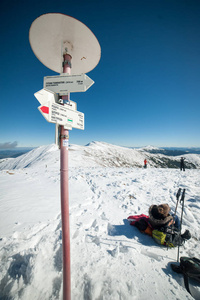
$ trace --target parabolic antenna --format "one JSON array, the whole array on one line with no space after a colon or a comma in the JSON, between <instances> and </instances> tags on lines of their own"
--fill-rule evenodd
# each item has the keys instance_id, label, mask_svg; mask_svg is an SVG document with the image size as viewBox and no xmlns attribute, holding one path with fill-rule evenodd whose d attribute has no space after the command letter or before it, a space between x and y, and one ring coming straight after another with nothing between
<instances>
[{"instance_id":1,"label":"parabolic antenna","mask_svg":"<svg viewBox=\"0 0 200 300\"><path fill-rule=\"evenodd\" d=\"M60 13L50 13L39 16L31 25L29 32L29 39L32 50L38 59L47 67L55 72L62 73L63 67L62 68L63 54L67 48L67 53L71 55L72 59L72 63L71 74L80 74L89 72L98 64L101 54L101 49L98 40L89 28L81 22L74 18Z\"/></svg>"}]
</instances>

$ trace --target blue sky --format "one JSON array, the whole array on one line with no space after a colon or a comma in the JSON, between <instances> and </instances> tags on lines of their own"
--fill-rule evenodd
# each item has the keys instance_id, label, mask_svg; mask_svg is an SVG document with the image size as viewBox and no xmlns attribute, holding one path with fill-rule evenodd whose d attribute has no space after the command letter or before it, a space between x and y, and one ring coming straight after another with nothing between
<instances>
[{"instance_id":1,"label":"blue sky","mask_svg":"<svg viewBox=\"0 0 200 300\"><path fill-rule=\"evenodd\" d=\"M54 143L55 131L55 125L47 122L37 109L39 103L33 94L43 88L43 78L46 76L59 75L43 65L35 56L29 44L29 30L33 21L42 14L55 12L69 15L79 20L89 27L99 41L101 48L101 59L96 68L86 74L96 82L89 90L83 93L71 93L71 100L77 102L77 109L85 114L85 131L74 129L70 132L70 143L84 145L92 141L101 141L124 146L143 146L148 145L161 146L173 146L200 147L200 2L192 0L133 0L127 1L81 0L32 1L26 0L0 0L0 34L1 38L0 57L0 76L1 82L0 107L0 144L17 142L18 146L38 146Z\"/></svg>"}]
</instances>

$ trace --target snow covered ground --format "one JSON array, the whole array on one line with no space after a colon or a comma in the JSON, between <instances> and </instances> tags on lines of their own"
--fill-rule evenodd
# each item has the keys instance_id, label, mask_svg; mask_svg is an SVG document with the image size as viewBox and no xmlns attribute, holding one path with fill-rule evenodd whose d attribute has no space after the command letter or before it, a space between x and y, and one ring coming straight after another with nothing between
<instances>
[{"instance_id":1,"label":"snow covered ground","mask_svg":"<svg viewBox=\"0 0 200 300\"><path fill-rule=\"evenodd\" d=\"M141 168L146 152L128 149L124 151L111 145L94 143L87 148L74 145L70 148L69 156L70 210L72 300L110 300L181 299L193 299L185 289L182 276L171 271L170 263L175 263L177 259L177 248L169 249L158 246L151 237L141 233L127 221L127 216L141 213L148 214L148 209L151 204L168 203L174 212L176 204L176 195L178 188L186 188L185 207L183 217L183 231L188 228L193 236L180 250L180 256L194 256L199 258L200 248L200 169L191 169L181 173L179 169L156 168L152 165L146 169ZM0 299L40 300L57 299L62 299L62 243L60 205L60 199L59 150L53 145L38 148L17 158L0 160L0 293ZM200 288L196 285L192 285L191 290L195 299L200 299ZM124 161L134 162L136 167L127 167ZM179 205L177 213L180 218L181 206Z\"/></svg>"}]
</instances>

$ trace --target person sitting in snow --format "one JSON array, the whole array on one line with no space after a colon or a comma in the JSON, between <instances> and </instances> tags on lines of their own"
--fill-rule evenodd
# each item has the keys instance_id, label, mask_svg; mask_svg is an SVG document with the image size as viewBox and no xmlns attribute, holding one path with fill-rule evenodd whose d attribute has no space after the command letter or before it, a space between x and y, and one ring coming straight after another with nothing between
<instances>
[{"instance_id":1,"label":"person sitting in snow","mask_svg":"<svg viewBox=\"0 0 200 300\"><path fill-rule=\"evenodd\" d=\"M170 208L168 204L161 204L159 205L151 205L149 209L149 216L143 214L139 215L129 216L128 219L130 221L130 225L137 227L141 232L150 235L158 244L167 246L168 247L174 247L183 245L184 241L190 239L191 237L189 230L186 230L184 234L181 234L181 225L178 217L174 215L170 215Z\"/></svg>"},{"instance_id":2,"label":"person sitting in snow","mask_svg":"<svg viewBox=\"0 0 200 300\"><path fill-rule=\"evenodd\" d=\"M170 210L171 210L168 204L162 204L160 205L151 205L149 209L149 221L151 225L154 229L161 229L159 228L170 226L173 222L173 226L179 230L180 228L180 222L177 216L176 215L173 221L173 217L175 216L169 214Z\"/></svg>"},{"instance_id":3,"label":"person sitting in snow","mask_svg":"<svg viewBox=\"0 0 200 300\"><path fill-rule=\"evenodd\" d=\"M183 241L190 239L191 237L189 230L185 230L184 234L181 234L180 229L180 222L177 216L171 215L169 214L170 210L170 208L168 204L163 204L159 205L151 205L149 209L149 222L155 233L156 234L161 236L161 233L163 233L163 239L165 239L162 244L164 244L171 247L170 245L175 246L181 245L185 242ZM165 238L164 237L165 234Z\"/></svg>"}]
</instances>

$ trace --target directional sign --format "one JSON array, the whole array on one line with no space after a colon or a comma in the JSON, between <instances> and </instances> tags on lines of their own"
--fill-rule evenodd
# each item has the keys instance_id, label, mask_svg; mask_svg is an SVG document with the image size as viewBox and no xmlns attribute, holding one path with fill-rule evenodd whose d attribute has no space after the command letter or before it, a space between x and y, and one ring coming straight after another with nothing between
<instances>
[{"instance_id":1,"label":"directional sign","mask_svg":"<svg viewBox=\"0 0 200 300\"><path fill-rule=\"evenodd\" d=\"M54 123L68 127L68 129L76 128L79 129L84 130L84 114L80 112L72 110L65 106L55 103L49 102L44 103L40 106L38 108L39 110L48 122Z\"/></svg>"},{"instance_id":2,"label":"directional sign","mask_svg":"<svg viewBox=\"0 0 200 300\"><path fill-rule=\"evenodd\" d=\"M42 89L34 94L34 95L40 103L42 105L46 104L48 102L55 103L57 102L58 104L58 94L55 93L51 91L46 89ZM77 105L75 101L69 100L69 103L65 104L66 105L67 105L70 110L77 110ZM61 100L62 102L62 99Z\"/></svg>"},{"instance_id":3,"label":"directional sign","mask_svg":"<svg viewBox=\"0 0 200 300\"><path fill-rule=\"evenodd\" d=\"M42 105L48 102L52 102L53 103L57 102L58 98L58 95L54 93L51 91L44 89L43 89L39 91L34 94L34 95L40 103Z\"/></svg>"},{"instance_id":4,"label":"directional sign","mask_svg":"<svg viewBox=\"0 0 200 300\"><path fill-rule=\"evenodd\" d=\"M87 74L73 75L68 75L64 73L58 76L50 76L44 77L44 88L45 88L56 93L58 93L61 95L65 95L70 92L83 92L90 88L94 83L95 82L86 75Z\"/></svg>"}]
</instances>

